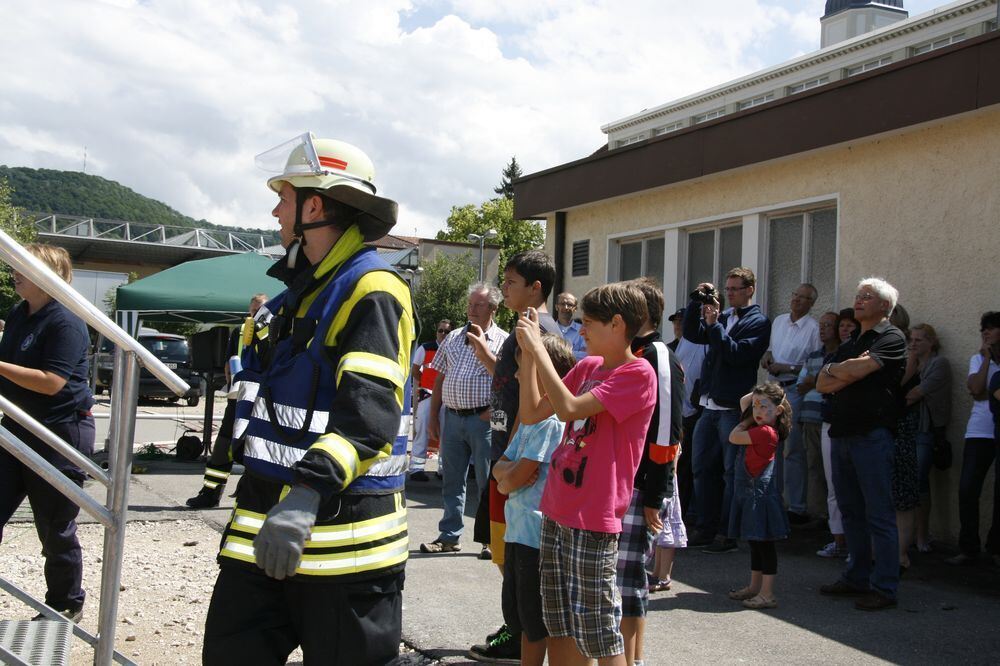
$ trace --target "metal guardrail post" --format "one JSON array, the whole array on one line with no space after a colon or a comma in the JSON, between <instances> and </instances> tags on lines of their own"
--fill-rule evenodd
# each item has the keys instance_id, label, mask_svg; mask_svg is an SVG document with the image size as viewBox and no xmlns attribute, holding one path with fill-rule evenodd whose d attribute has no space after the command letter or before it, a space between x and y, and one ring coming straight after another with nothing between
<instances>
[{"instance_id":1,"label":"metal guardrail post","mask_svg":"<svg viewBox=\"0 0 1000 666\"><path fill-rule=\"evenodd\" d=\"M131 471L139 377L139 367L136 354L118 347L115 354L114 368L116 380L112 386L112 419L115 436L113 450L114 457L110 459L112 484L108 492L107 508L114 517L113 527L105 531L98 631L98 640L94 662L96 666L110 666L114 655L114 644L127 518L128 496Z\"/></svg>"}]
</instances>

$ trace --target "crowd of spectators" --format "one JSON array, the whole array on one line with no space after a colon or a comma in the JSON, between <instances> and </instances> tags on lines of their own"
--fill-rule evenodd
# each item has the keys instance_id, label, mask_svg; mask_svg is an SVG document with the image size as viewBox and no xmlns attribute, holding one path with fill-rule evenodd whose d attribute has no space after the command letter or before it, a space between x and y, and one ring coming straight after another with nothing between
<instances>
[{"instance_id":1,"label":"crowd of spectators","mask_svg":"<svg viewBox=\"0 0 1000 666\"><path fill-rule=\"evenodd\" d=\"M554 297L555 320L543 310L552 285L545 255L534 252L530 262L518 255L505 267L504 303L518 314L516 335L493 330L492 320L473 321L472 295L490 290L481 284L470 289L470 325L450 333L432 364L447 376L460 353L467 355L465 375L492 377L488 400L477 393L474 406L450 404L447 391L442 461L456 439L447 429L468 429L459 419L490 410L493 425L492 490L482 497L491 529L478 537L504 574L504 626L470 651L471 658L486 662L510 659L542 664L543 655L598 658L601 663L642 664L642 629L649 594L670 590L676 548L694 547L713 554L731 552L744 540L751 548L751 582L728 595L753 609L776 608L777 542L796 526L828 526L831 538L816 555L846 560L842 576L819 590L825 595L855 597L858 610L893 608L912 553L931 552L930 514L934 471L951 465L951 446L945 436L951 417L951 372L934 325L911 322L895 287L879 277L860 281L851 308L812 315L819 293L812 284L800 284L790 295L788 312L769 319L754 301L757 284L752 270L738 267L728 271L722 292L709 282L698 285L686 306L667 315L673 340L662 342L663 295L648 278L594 289L583 298L583 320L576 319L577 297L565 292ZM988 312L981 318L982 347L970 358L967 387L974 400L962 453L960 490L961 553L946 560L954 565L972 562L980 555L979 500L987 473L997 458L996 422L1000 395L1000 313ZM439 538L422 546L426 553L458 550L460 505L455 501L463 489L470 448L444 469L445 514ZM984 548L1000 563L1000 484L995 484L994 517ZM618 563L616 581L585 573L610 557ZM581 599L610 598L612 605L581 603ZM600 461L616 450L615 467ZM632 473L621 477L623 460Z\"/></svg>"}]
</instances>

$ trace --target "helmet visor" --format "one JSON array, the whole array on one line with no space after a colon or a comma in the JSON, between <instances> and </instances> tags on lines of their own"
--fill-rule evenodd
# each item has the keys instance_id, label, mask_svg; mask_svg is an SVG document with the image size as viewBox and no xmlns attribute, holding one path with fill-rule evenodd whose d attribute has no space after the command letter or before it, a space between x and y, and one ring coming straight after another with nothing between
<instances>
[{"instance_id":1,"label":"helmet visor","mask_svg":"<svg viewBox=\"0 0 1000 666\"><path fill-rule=\"evenodd\" d=\"M322 175L325 171L320 164L313 142L313 136L310 131L298 136L256 156L255 163L257 167L269 173L290 176Z\"/></svg>"}]
</instances>

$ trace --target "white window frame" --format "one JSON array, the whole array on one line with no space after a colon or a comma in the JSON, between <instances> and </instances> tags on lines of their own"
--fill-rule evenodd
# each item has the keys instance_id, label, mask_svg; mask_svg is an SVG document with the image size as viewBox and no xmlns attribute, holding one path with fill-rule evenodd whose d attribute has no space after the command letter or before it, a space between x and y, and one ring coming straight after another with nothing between
<instances>
[{"instance_id":1,"label":"white window frame","mask_svg":"<svg viewBox=\"0 0 1000 666\"><path fill-rule=\"evenodd\" d=\"M666 252L665 234L661 231L657 233L642 233L623 236L616 238L609 238L609 276L614 273L615 277L611 280L621 280L621 273L620 258L622 246L641 242L640 275L646 275L648 263L648 242L652 240L664 240L664 252ZM664 272L667 270L667 265L666 255L663 259ZM658 282L663 282L664 275L656 276Z\"/></svg>"},{"instance_id":2,"label":"white window frame","mask_svg":"<svg viewBox=\"0 0 1000 666\"><path fill-rule=\"evenodd\" d=\"M788 86L787 91L787 95L793 95L829 83L829 75L825 75L810 80Z\"/></svg>"},{"instance_id":3,"label":"white window frame","mask_svg":"<svg viewBox=\"0 0 1000 666\"><path fill-rule=\"evenodd\" d=\"M775 94L773 91L738 103L738 110L744 110L770 102L775 99Z\"/></svg>"},{"instance_id":4,"label":"white window frame","mask_svg":"<svg viewBox=\"0 0 1000 666\"><path fill-rule=\"evenodd\" d=\"M768 280L770 265L770 258L769 254L771 221L775 219L802 215L803 221L799 283L808 282L811 274L811 259L810 254L812 231L812 213L833 209L836 211L835 219L836 237L834 271L834 303L839 303L839 247L841 242L840 223L840 207L839 198L820 202L804 207L797 207L774 210L763 215L763 223L761 227L759 241L760 264L757 276L758 285L756 301L767 316L772 316L767 311L768 306L767 299L770 287Z\"/></svg>"},{"instance_id":5,"label":"white window frame","mask_svg":"<svg viewBox=\"0 0 1000 666\"><path fill-rule=\"evenodd\" d=\"M665 236L663 288L666 314L686 305L687 256L688 252L687 233L738 224L742 224L742 265L750 268L759 276L763 275L766 283L767 268L764 261L769 241L767 234L767 218L834 207L838 210L837 225L837 243L835 251L835 285L839 285L840 253L841 238L839 213L841 209L840 194L835 191L808 197L698 218L654 225L632 230L608 233L605 240L605 259L604 278L607 283L618 279L618 244L661 234ZM839 286L835 286L834 301L839 302ZM766 284L762 284L758 289L766 289Z\"/></svg>"},{"instance_id":6,"label":"white window frame","mask_svg":"<svg viewBox=\"0 0 1000 666\"><path fill-rule=\"evenodd\" d=\"M686 123L682 120L676 122L654 128L652 132L653 136L660 136L684 128L685 124Z\"/></svg>"},{"instance_id":7,"label":"white window frame","mask_svg":"<svg viewBox=\"0 0 1000 666\"><path fill-rule=\"evenodd\" d=\"M853 66L846 68L845 73L846 77L850 77L882 67L890 64L893 62L893 58L891 54L887 54L878 58L859 65Z\"/></svg>"},{"instance_id":8,"label":"white window frame","mask_svg":"<svg viewBox=\"0 0 1000 666\"><path fill-rule=\"evenodd\" d=\"M637 143L647 138L644 132L641 132L615 141L615 147L620 148Z\"/></svg>"},{"instance_id":9,"label":"white window frame","mask_svg":"<svg viewBox=\"0 0 1000 666\"><path fill-rule=\"evenodd\" d=\"M710 225L698 225L684 228L681 256L678 257L678 283L681 293L690 293L696 285L687 285L688 273L688 264L689 248L688 239L690 235L710 231L714 232L713 243L712 274L711 282L718 286L723 282L725 276L721 275L720 264L721 233L724 229L743 226L743 218L727 218Z\"/></svg>"},{"instance_id":10,"label":"white window frame","mask_svg":"<svg viewBox=\"0 0 1000 666\"><path fill-rule=\"evenodd\" d=\"M725 107L720 107L695 116L694 117L694 124L698 124L722 117L726 115L726 111Z\"/></svg>"},{"instance_id":11,"label":"white window frame","mask_svg":"<svg viewBox=\"0 0 1000 666\"><path fill-rule=\"evenodd\" d=\"M914 56L926 53L963 41L967 38L965 30L963 31L920 44L911 48L911 55Z\"/></svg>"}]
</instances>

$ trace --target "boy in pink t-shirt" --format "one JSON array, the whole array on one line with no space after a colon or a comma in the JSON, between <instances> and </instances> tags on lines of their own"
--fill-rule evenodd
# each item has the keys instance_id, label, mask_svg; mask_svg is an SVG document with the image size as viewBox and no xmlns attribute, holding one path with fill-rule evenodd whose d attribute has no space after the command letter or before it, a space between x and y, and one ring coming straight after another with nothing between
<instances>
[{"instance_id":1,"label":"boy in pink t-shirt","mask_svg":"<svg viewBox=\"0 0 1000 666\"><path fill-rule=\"evenodd\" d=\"M540 567L544 621L550 636L548 646L551 663L577 663L582 659L597 658L600 664L625 664L624 643L620 630L621 600L616 583L617 546L623 516L629 504L648 426L656 400L656 375L649 364L631 354L630 342L646 317L645 297L630 283L614 283L591 290L583 297L583 335L589 353L561 381L542 345L535 311L531 310L518 321L516 332L522 351L520 409L522 423L535 423L554 413L567 424L560 446L554 452L541 503L543 516Z\"/></svg>"}]
</instances>

